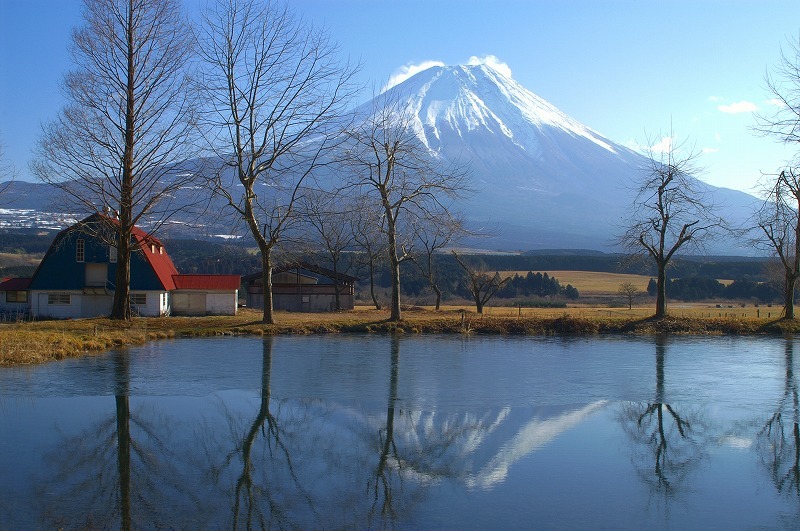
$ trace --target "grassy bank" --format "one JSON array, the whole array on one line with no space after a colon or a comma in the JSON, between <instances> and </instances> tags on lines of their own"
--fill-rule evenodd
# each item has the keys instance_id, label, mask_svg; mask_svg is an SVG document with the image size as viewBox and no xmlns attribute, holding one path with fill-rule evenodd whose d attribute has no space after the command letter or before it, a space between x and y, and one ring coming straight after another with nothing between
<instances>
[{"instance_id":1,"label":"grassy bank","mask_svg":"<svg viewBox=\"0 0 800 531\"><path fill-rule=\"evenodd\" d=\"M387 312L371 310L326 314L297 314L278 312L275 317L279 324L267 325L259 322L260 313L247 309L234 317L196 317L138 318L126 323L101 318L60 321L43 321L0 325L0 366L37 363L102 352L114 347L139 344L156 339L226 335L309 334L316 333L414 333L540 335L634 334L777 334L800 333L800 322L786 322L773 319L676 317L657 321L639 316L572 315L565 313L555 316L549 312L541 314L480 316L470 312L452 311L436 312L424 310L406 311L402 323L387 323Z\"/></svg>"}]
</instances>

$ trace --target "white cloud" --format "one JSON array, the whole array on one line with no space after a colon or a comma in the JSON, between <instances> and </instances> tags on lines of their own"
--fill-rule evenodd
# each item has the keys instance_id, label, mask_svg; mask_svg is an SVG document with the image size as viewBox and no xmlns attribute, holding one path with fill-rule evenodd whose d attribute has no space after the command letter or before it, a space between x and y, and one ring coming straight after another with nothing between
<instances>
[{"instance_id":1,"label":"white cloud","mask_svg":"<svg viewBox=\"0 0 800 531\"><path fill-rule=\"evenodd\" d=\"M703 148L702 149L702 153L707 154L720 152L718 148L709 147L705 147Z\"/></svg>"},{"instance_id":2,"label":"white cloud","mask_svg":"<svg viewBox=\"0 0 800 531\"><path fill-rule=\"evenodd\" d=\"M730 105L720 105L716 108L722 112L732 114L745 113L757 111L758 107L754 103L746 101L742 101L734 103Z\"/></svg>"},{"instance_id":3,"label":"white cloud","mask_svg":"<svg viewBox=\"0 0 800 531\"><path fill-rule=\"evenodd\" d=\"M777 98L773 98L765 101L766 104L782 108L786 107L786 103L782 100Z\"/></svg>"},{"instance_id":4,"label":"white cloud","mask_svg":"<svg viewBox=\"0 0 800 531\"><path fill-rule=\"evenodd\" d=\"M716 96L711 96L707 99L712 102L719 102L723 101L723 98Z\"/></svg>"},{"instance_id":5,"label":"white cloud","mask_svg":"<svg viewBox=\"0 0 800 531\"><path fill-rule=\"evenodd\" d=\"M420 72L421 72L430 68L440 66L446 66L442 61L428 60L417 64L407 64L396 69L389 78L386 84L380 91L383 92L399 84Z\"/></svg>"},{"instance_id":6,"label":"white cloud","mask_svg":"<svg viewBox=\"0 0 800 531\"><path fill-rule=\"evenodd\" d=\"M493 55L486 55L482 57L471 56L468 61L468 65L485 65L491 68L507 78L512 79L512 72L510 66Z\"/></svg>"},{"instance_id":7,"label":"white cloud","mask_svg":"<svg viewBox=\"0 0 800 531\"><path fill-rule=\"evenodd\" d=\"M672 150L674 138L670 137L663 137L660 141L650 147L649 149L653 154L660 153L668 153Z\"/></svg>"}]
</instances>

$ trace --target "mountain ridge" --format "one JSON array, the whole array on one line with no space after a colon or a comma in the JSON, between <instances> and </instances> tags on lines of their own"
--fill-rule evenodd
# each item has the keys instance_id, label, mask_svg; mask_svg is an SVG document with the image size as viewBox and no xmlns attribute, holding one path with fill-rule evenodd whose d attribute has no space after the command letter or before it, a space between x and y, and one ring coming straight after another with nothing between
<instances>
[{"instance_id":1,"label":"mountain ridge","mask_svg":"<svg viewBox=\"0 0 800 531\"><path fill-rule=\"evenodd\" d=\"M482 229L488 236L467 241L468 247L507 251L550 249L582 249L605 252L620 252L618 237L630 215L637 184L651 163L646 157L607 138L564 113L514 80L485 65L432 66L387 90L381 97L408 110L414 118L414 131L432 156L466 164L471 169L469 178L473 194L458 203L472 229ZM59 198L46 185L33 183L23 186L12 183L4 197L12 202L0 215L1 225L11 209L25 209L43 212L58 211ZM714 196L734 225L742 225L762 201L746 193L709 185L698 180L700 188ZM174 217L172 226L165 229L205 235L230 233L235 230L217 219L218 209L203 220ZM716 254L753 254L746 246L714 240L706 251ZM370 101L352 110L356 116L373 111L377 102ZM204 166L198 158L196 167Z\"/></svg>"}]
</instances>

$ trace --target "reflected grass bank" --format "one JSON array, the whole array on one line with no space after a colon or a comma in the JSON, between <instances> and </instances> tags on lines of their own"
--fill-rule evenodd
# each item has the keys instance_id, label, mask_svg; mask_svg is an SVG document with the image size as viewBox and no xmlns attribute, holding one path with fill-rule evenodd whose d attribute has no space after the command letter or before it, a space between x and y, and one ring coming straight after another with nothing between
<instances>
[{"instance_id":1,"label":"reflected grass bank","mask_svg":"<svg viewBox=\"0 0 800 531\"><path fill-rule=\"evenodd\" d=\"M479 315L468 311L454 310L436 312L422 309L406 310L402 322L388 322L388 312L373 310L321 314L277 313L277 324L270 325L260 322L260 312L253 310L243 310L236 316L136 318L127 323L103 318L27 322L0 324L0 366L38 363L104 352L115 347L140 344L159 339L229 335L264 335L346 333L477 334L520 335L666 334L726 335L789 334L800 333L800 321L730 317L669 317L657 320L648 317L566 312L554 316L552 310L540 313L526 309L525 315Z\"/></svg>"}]
</instances>

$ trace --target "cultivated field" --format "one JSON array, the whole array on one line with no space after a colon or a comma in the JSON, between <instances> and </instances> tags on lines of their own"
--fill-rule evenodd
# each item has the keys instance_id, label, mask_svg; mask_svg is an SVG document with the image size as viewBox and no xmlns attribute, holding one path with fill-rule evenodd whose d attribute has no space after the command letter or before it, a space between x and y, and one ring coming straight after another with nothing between
<instances>
[{"instance_id":1,"label":"cultivated field","mask_svg":"<svg viewBox=\"0 0 800 531\"><path fill-rule=\"evenodd\" d=\"M563 287L569 284L577 288L582 296L599 296L612 294L616 295L620 284L629 282L645 293L651 277L642 275L583 271L556 270L558 271L533 271L533 273L546 273L551 277L556 278ZM502 277L517 275L524 277L529 271L505 271L500 273Z\"/></svg>"}]
</instances>

